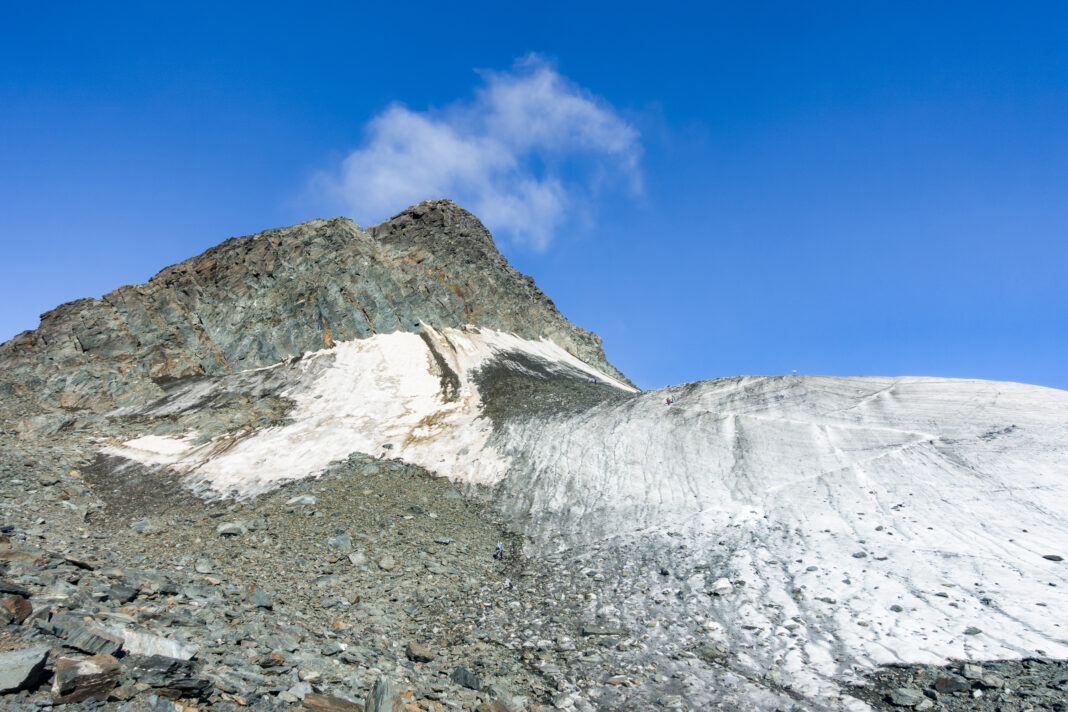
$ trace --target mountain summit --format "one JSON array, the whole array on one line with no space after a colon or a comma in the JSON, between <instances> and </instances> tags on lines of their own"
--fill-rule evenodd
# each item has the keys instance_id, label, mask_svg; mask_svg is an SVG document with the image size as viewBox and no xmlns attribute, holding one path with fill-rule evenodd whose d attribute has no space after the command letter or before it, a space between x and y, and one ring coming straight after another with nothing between
<instances>
[{"instance_id":1,"label":"mountain summit","mask_svg":"<svg viewBox=\"0 0 1068 712\"><path fill-rule=\"evenodd\" d=\"M272 364L344 341L400 331L417 333L423 323L439 328L468 324L508 332L529 339L548 338L574 355L618 379L626 380L605 358L599 337L567 321L531 278L517 272L498 251L489 232L476 217L447 200L432 200L415 205L379 225L364 230L347 218L321 219L230 240L158 273L146 283L121 287L97 299L80 299L43 314L40 326L0 346L0 372L9 389L33 394L38 400L56 399L63 407L104 407L135 396L159 395L158 382L194 376L217 376Z\"/></svg>"}]
</instances>

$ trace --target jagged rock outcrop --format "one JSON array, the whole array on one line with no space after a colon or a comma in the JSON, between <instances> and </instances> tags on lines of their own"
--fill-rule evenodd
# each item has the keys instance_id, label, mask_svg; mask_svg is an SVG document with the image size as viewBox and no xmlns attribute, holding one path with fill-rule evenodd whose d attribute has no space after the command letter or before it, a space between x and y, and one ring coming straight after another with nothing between
<instances>
[{"instance_id":1,"label":"jagged rock outcrop","mask_svg":"<svg viewBox=\"0 0 1068 712\"><path fill-rule=\"evenodd\" d=\"M121 287L97 299L80 299L43 314L39 329L22 333L0 347L0 394L31 394L35 400L65 407L105 407L134 398L159 396L158 381L199 375L220 375L271 364L343 341L397 331L419 331L420 321L436 327L483 326L531 338L547 337L591 365L622 379L605 358L599 337L567 321L530 277L518 273L497 250L490 234L477 218L446 199L421 203L374 227L364 230L347 218L321 219L226 241L200 255L163 270L146 283Z\"/></svg>"}]
</instances>

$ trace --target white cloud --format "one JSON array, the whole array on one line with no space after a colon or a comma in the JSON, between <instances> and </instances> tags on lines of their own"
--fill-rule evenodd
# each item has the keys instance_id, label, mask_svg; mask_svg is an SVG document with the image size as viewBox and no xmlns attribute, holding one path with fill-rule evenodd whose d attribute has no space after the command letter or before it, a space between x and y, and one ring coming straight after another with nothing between
<instances>
[{"instance_id":1,"label":"white cloud","mask_svg":"<svg viewBox=\"0 0 1068 712\"><path fill-rule=\"evenodd\" d=\"M557 229L605 189L620 188L635 194L641 190L639 133L608 104L562 76L544 60L533 55L517 62L510 72L481 72L484 82L470 101L457 103L441 111L416 112L396 103L367 123L363 145L348 155L336 171L318 177L315 184L346 208L359 223L370 224L383 220L412 204L431 198L449 197L478 215L491 230L540 251L549 245Z\"/></svg>"}]
</instances>

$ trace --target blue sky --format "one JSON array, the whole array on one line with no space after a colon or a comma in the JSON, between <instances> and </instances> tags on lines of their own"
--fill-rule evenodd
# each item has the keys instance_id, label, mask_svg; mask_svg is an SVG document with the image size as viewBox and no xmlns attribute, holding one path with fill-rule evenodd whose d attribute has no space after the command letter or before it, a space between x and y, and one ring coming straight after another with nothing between
<instances>
[{"instance_id":1,"label":"blue sky","mask_svg":"<svg viewBox=\"0 0 1068 712\"><path fill-rule=\"evenodd\" d=\"M451 197L483 217L514 266L533 276L569 318L603 336L609 358L643 387L737 374L923 375L1014 380L1068 389L1068 6L1063 3L809 3L611 4L415 3L401 7L257 2L246 6L60 3L7 7L0 35L0 340L36 326L38 314L60 303L141 280L228 237L323 216L348 215L363 225L376 222L419 198Z\"/></svg>"}]
</instances>

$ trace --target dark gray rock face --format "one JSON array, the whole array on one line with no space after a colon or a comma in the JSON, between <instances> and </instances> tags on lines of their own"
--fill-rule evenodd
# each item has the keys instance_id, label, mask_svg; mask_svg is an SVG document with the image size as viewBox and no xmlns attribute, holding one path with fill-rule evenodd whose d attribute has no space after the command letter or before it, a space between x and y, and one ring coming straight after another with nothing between
<instances>
[{"instance_id":1,"label":"dark gray rock face","mask_svg":"<svg viewBox=\"0 0 1068 712\"><path fill-rule=\"evenodd\" d=\"M48 646L38 646L31 648L11 651L0 654L0 693L4 693L29 688L35 685L40 678L50 651Z\"/></svg>"},{"instance_id":2,"label":"dark gray rock face","mask_svg":"<svg viewBox=\"0 0 1068 712\"><path fill-rule=\"evenodd\" d=\"M439 328L469 324L508 331L529 338L548 337L584 360L620 379L622 375L606 362L599 337L568 322L531 278L518 273L497 250L491 236L477 218L445 199L421 203L372 228L362 229L347 218L322 219L226 241L196 257L167 268L144 284L123 286L97 299L80 299L45 313L38 330L25 332L0 347L0 390L62 407L106 407L138 397L158 397L162 392L156 382L198 375L221 375L274 363L344 341L397 330L418 332L420 321Z\"/></svg>"},{"instance_id":3,"label":"dark gray rock face","mask_svg":"<svg viewBox=\"0 0 1068 712\"><path fill-rule=\"evenodd\" d=\"M368 695L364 706L365 712L403 712L404 706L399 697L399 693L392 681L383 676L378 678Z\"/></svg>"}]
</instances>

